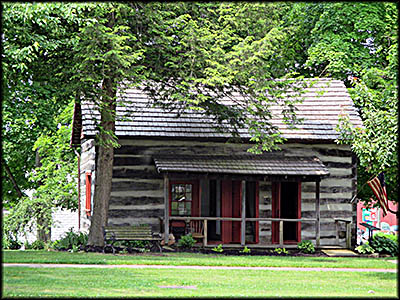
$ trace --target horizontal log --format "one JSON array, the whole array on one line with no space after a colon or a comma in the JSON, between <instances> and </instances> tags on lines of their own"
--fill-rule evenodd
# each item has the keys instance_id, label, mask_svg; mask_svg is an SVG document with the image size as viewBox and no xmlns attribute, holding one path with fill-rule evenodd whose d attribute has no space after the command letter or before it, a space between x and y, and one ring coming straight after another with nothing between
<instances>
[{"instance_id":1,"label":"horizontal log","mask_svg":"<svg viewBox=\"0 0 400 300\"><path fill-rule=\"evenodd\" d=\"M154 165L154 161L152 157L150 156L129 157L118 157L118 156L114 158L114 166L124 166L143 165L145 166Z\"/></svg>"},{"instance_id":2,"label":"horizontal log","mask_svg":"<svg viewBox=\"0 0 400 300\"><path fill-rule=\"evenodd\" d=\"M355 212L351 211L322 211L320 212L321 218L331 218L332 220L332 222L334 222L333 218L351 218ZM301 215L305 218L311 218L315 217L315 211L302 211Z\"/></svg>"},{"instance_id":3,"label":"horizontal log","mask_svg":"<svg viewBox=\"0 0 400 300\"><path fill-rule=\"evenodd\" d=\"M349 169L353 167L352 163L348 163L332 162L323 162L324 165L329 168L347 168L345 169L349 168Z\"/></svg>"},{"instance_id":4,"label":"horizontal log","mask_svg":"<svg viewBox=\"0 0 400 300\"><path fill-rule=\"evenodd\" d=\"M349 150L335 149L328 149L320 148L315 150L318 151L319 154L329 156L346 157L351 157L353 153Z\"/></svg>"},{"instance_id":5,"label":"horizontal log","mask_svg":"<svg viewBox=\"0 0 400 300\"><path fill-rule=\"evenodd\" d=\"M146 196L140 197L129 197L131 196L124 197L120 197L112 196L110 199L110 206L113 205L135 205L156 204L163 204L164 202L164 198L162 197L150 197Z\"/></svg>"},{"instance_id":6,"label":"horizontal log","mask_svg":"<svg viewBox=\"0 0 400 300\"><path fill-rule=\"evenodd\" d=\"M237 154L240 147L227 147L227 145L223 143L215 145L175 145L169 145L168 143L164 143L164 145L142 146L123 146L115 150L115 155L125 154L136 155L162 155L167 153L169 154L192 155L199 155L207 153L220 154ZM243 153L247 153L247 146L241 148Z\"/></svg>"},{"instance_id":7,"label":"horizontal log","mask_svg":"<svg viewBox=\"0 0 400 300\"><path fill-rule=\"evenodd\" d=\"M352 197L352 193L348 192L346 193L320 193L320 199L323 200L327 198L336 198L334 197L343 198L347 198L350 200ZM302 195L302 199L315 199L315 191L314 193L310 192L303 192Z\"/></svg>"},{"instance_id":8,"label":"horizontal log","mask_svg":"<svg viewBox=\"0 0 400 300\"><path fill-rule=\"evenodd\" d=\"M166 205L162 204L158 204L150 203L152 204L138 205L120 205L110 204L109 209L118 210L118 209L131 210L140 210L159 209L164 209Z\"/></svg>"},{"instance_id":9,"label":"horizontal log","mask_svg":"<svg viewBox=\"0 0 400 300\"><path fill-rule=\"evenodd\" d=\"M135 169L123 168L113 169L113 178L120 178L141 179L161 179L163 178L162 174L157 173L154 166L154 169L142 168L144 169Z\"/></svg>"},{"instance_id":10,"label":"horizontal log","mask_svg":"<svg viewBox=\"0 0 400 300\"><path fill-rule=\"evenodd\" d=\"M115 209L117 210L110 209L109 212L109 217L112 218L121 218L130 217L134 218L147 217L155 217L162 216L164 212L165 211L161 209L141 210L135 210Z\"/></svg>"},{"instance_id":11,"label":"horizontal log","mask_svg":"<svg viewBox=\"0 0 400 300\"><path fill-rule=\"evenodd\" d=\"M145 182L131 181L128 181L124 182L112 182L112 191L127 191L132 190L136 191L153 190L162 189L162 181L160 185L160 183L151 183Z\"/></svg>"}]
</instances>

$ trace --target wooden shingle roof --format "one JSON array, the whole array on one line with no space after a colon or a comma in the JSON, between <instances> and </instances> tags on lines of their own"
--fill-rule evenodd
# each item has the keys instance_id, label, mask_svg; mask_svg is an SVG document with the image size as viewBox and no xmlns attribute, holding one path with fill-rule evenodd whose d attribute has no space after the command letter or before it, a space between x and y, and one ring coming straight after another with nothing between
<instances>
[{"instance_id":1,"label":"wooden shingle roof","mask_svg":"<svg viewBox=\"0 0 400 300\"><path fill-rule=\"evenodd\" d=\"M159 173L166 172L179 172L202 173L227 174L256 175L271 175L316 176L325 176L329 175L329 171L317 157L288 157L265 155L237 155L223 156L219 155L201 156L160 156L154 158L156 168Z\"/></svg>"},{"instance_id":2,"label":"wooden shingle roof","mask_svg":"<svg viewBox=\"0 0 400 300\"><path fill-rule=\"evenodd\" d=\"M228 138L230 134L218 132L215 128L214 121L198 111L186 111L178 117L175 112L169 112L159 107L149 106L150 100L146 93L139 89L135 88L126 90L124 97L124 105L117 105L116 137L131 137L206 138ZM282 120L281 106L272 106L271 110L273 115L272 124L278 127L284 138L295 140L299 139L332 141L339 136L335 129L338 123L339 115L345 112L349 115L351 123L355 126L362 126L362 122L342 81L323 78L318 80L315 84L301 95L303 102L296 104L297 116L303 119L302 124L296 125L297 129L290 129ZM101 118L98 112L91 104L83 103L81 107L82 113L82 132L85 137L93 137L96 132L95 122ZM240 129L239 132L241 137L246 139L251 137L246 129ZM241 97L238 93L235 97Z\"/></svg>"}]
</instances>

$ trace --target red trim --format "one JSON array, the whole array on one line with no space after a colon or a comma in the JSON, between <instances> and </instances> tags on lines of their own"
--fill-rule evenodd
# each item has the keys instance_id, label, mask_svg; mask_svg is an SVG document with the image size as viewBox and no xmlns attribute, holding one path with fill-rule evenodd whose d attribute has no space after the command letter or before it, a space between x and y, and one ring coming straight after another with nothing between
<instances>
[{"instance_id":1,"label":"red trim","mask_svg":"<svg viewBox=\"0 0 400 300\"><path fill-rule=\"evenodd\" d=\"M241 217L242 199L242 186L241 181L232 181L232 214L231 216L236 218L240 218ZM232 224L232 242L235 243L240 243L241 233L241 222L239 221L233 221Z\"/></svg>"},{"instance_id":2,"label":"red trim","mask_svg":"<svg viewBox=\"0 0 400 300\"><path fill-rule=\"evenodd\" d=\"M221 180L221 187L222 191L221 202L221 216L224 217L231 217L232 211L232 181L230 180ZM232 240L232 221L220 221L222 222L221 235L222 243L226 244L231 242Z\"/></svg>"},{"instance_id":3,"label":"red trim","mask_svg":"<svg viewBox=\"0 0 400 300\"><path fill-rule=\"evenodd\" d=\"M172 185L175 184L191 184L192 186L192 201L191 216L199 216L199 185L197 181L170 181L169 184L169 214L171 217L171 213L172 193Z\"/></svg>"},{"instance_id":4,"label":"red trim","mask_svg":"<svg viewBox=\"0 0 400 300\"><path fill-rule=\"evenodd\" d=\"M299 219L301 219L301 182L298 182L298 191L297 208L298 206L297 217ZM297 243L301 241L301 222L297 222L296 224L297 228Z\"/></svg>"},{"instance_id":5,"label":"red trim","mask_svg":"<svg viewBox=\"0 0 400 300\"><path fill-rule=\"evenodd\" d=\"M192 201L191 212L191 216L199 216L198 212L199 200L199 185L197 181L175 181L171 180L170 182L169 180L169 216L171 216L172 192L172 185L175 184L191 184L192 186ZM174 220L176 221L171 221L170 224L171 228L174 227L185 227L186 225L185 221L180 221Z\"/></svg>"},{"instance_id":6,"label":"red trim","mask_svg":"<svg viewBox=\"0 0 400 300\"><path fill-rule=\"evenodd\" d=\"M91 182L92 184L91 176L91 172L86 172L86 205L85 209L86 211L86 215L89 216L91 215Z\"/></svg>"}]
</instances>

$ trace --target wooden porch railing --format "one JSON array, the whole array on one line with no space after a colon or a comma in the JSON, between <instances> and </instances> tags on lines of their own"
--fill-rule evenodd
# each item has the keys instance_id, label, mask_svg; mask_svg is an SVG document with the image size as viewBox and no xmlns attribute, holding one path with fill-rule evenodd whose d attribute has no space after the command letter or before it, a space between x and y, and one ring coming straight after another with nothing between
<instances>
[{"instance_id":1,"label":"wooden porch railing","mask_svg":"<svg viewBox=\"0 0 400 300\"><path fill-rule=\"evenodd\" d=\"M207 246L207 226L208 221L239 221L243 222L242 224L242 228L245 228L245 222L250 221L271 221L269 222L278 221L279 223L279 246L283 247L283 222L316 222L316 243L318 248L319 246L320 237L319 235L320 233L318 223L318 219L316 218L287 219L285 218L247 218L241 219L243 218L225 217L187 217L169 216L169 220L172 220L189 222L192 220L198 220L203 221L204 235L204 246ZM245 233L242 229L241 240L241 245L244 246L245 244Z\"/></svg>"}]
</instances>

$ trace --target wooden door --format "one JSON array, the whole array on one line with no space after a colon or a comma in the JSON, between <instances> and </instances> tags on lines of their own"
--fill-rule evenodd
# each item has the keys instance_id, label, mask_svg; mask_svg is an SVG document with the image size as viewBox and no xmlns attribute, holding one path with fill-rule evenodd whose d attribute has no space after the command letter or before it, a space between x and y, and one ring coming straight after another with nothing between
<instances>
[{"instance_id":1,"label":"wooden door","mask_svg":"<svg viewBox=\"0 0 400 300\"><path fill-rule=\"evenodd\" d=\"M272 185L272 218L301 219L301 182L274 182ZM300 242L301 234L301 226L300 222L283 222L283 239L285 244L291 244ZM279 222L272 222L272 243L275 244L279 243Z\"/></svg>"},{"instance_id":2,"label":"wooden door","mask_svg":"<svg viewBox=\"0 0 400 300\"><path fill-rule=\"evenodd\" d=\"M241 218L241 181L223 180L221 182L222 191L221 204L221 217L234 217ZM240 221L223 221L222 224L222 236L221 236L223 244L232 243L240 243L241 227Z\"/></svg>"},{"instance_id":3,"label":"wooden door","mask_svg":"<svg viewBox=\"0 0 400 300\"><path fill-rule=\"evenodd\" d=\"M232 187L232 217L239 218L241 217L241 204L242 192L241 181L232 181L233 186ZM241 233L241 221L233 221L232 224L232 243L240 243Z\"/></svg>"},{"instance_id":4,"label":"wooden door","mask_svg":"<svg viewBox=\"0 0 400 300\"><path fill-rule=\"evenodd\" d=\"M232 181L230 180L222 180L221 183L222 196L221 199L221 216L224 217L231 217L232 211ZM224 244L231 243L232 239L232 222L230 221L222 221L222 230L221 235L222 243Z\"/></svg>"}]
</instances>

